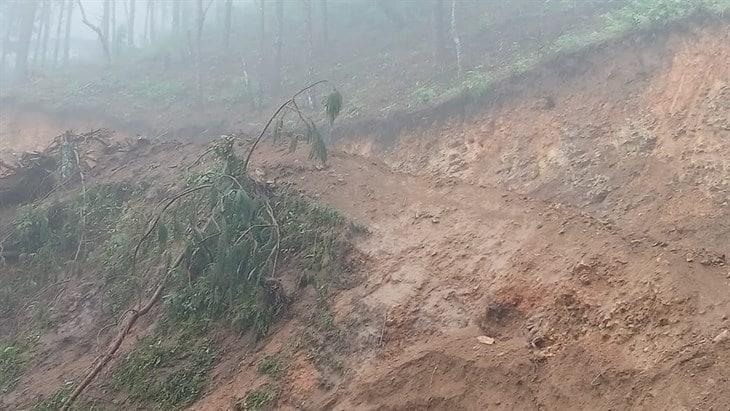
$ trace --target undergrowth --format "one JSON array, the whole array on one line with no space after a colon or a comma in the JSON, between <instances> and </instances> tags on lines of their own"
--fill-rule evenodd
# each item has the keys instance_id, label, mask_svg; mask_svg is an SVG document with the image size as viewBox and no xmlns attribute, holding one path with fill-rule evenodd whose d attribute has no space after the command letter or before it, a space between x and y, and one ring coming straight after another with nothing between
<instances>
[{"instance_id":1,"label":"undergrowth","mask_svg":"<svg viewBox=\"0 0 730 411\"><path fill-rule=\"evenodd\" d=\"M4 394L12 390L16 385L25 369L26 365L29 360L35 345L36 339L17 339L13 341L0 342L0 394Z\"/></svg>"},{"instance_id":2,"label":"undergrowth","mask_svg":"<svg viewBox=\"0 0 730 411\"><path fill-rule=\"evenodd\" d=\"M256 411L264 408L275 400L278 394L276 388L270 385L264 385L248 392L243 400L238 403L234 407L236 411Z\"/></svg>"},{"instance_id":3,"label":"undergrowth","mask_svg":"<svg viewBox=\"0 0 730 411\"><path fill-rule=\"evenodd\" d=\"M655 29L695 15L713 15L720 16L730 13L730 0L627 0L619 7L613 8L589 21L583 26L570 29L554 39L539 41L535 44L521 45L500 67L494 68L474 67L466 72L463 78L425 84L416 83L410 97L418 103L425 104L453 97L460 94L467 94L478 98L486 95L497 80L520 74L532 69L542 62L547 61L557 56L577 52L636 31ZM559 1L553 3L560 6L552 12L559 12L560 8L580 7L577 5ZM487 16L484 20L482 30L489 30L494 23Z\"/></svg>"},{"instance_id":4,"label":"undergrowth","mask_svg":"<svg viewBox=\"0 0 730 411\"><path fill-rule=\"evenodd\" d=\"M26 264L44 275L35 279L38 284L48 283L50 273L72 262L75 268L86 262L102 268L106 301L112 315L124 317L128 312L139 312L150 291L160 284L165 286L163 319L152 336L146 338L113 370L111 388L127 394L133 401L162 408L178 408L191 403L203 393L216 356L215 344L204 335L213 326L225 327L260 338L265 335L278 315L285 310L291 297L281 283L279 276L293 276L298 286L330 282L334 285L347 283L347 279L337 277L341 261L348 251L342 237L350 230L342 217L333 210L316 204L295 191L271 187L253 180L246 172L246 165L254 146L245 161L234 152L234 138L223 138L202 156L213 154L214 160L208 169L186 177L188 188L181 194L165 201L153 209L145 205L140 192L123 185L84 187L81 194L66 195L63 202L25 207L19 211L15 232L15 243ZM294 136L295 141L308 141L312 146L311 156L326 161L326 150L313 120L308 120L306 127L310 136ZM331 125L340 110L341 97L335 90L324 105ZM276 379L283 371L282 364L270 359L260 364L260 371ZM43 403L49 407L58 402L73 402L77 394L70 394L63 388ZM267 402L267 395L251 398L250 409ZM8 373L14 372L16 361L8 360ZM279 125L273 136L281 132Z\"/></svg>"},{"instance_id":5,"label":"undergrowth","mask_svg":"<svg viewBox=\"0 0 730 411\"><path fill-rule=\"evenodd\" d=\"M200 397L207 385L208 375L216 357L216 349L209 339L199 335L188 333L175 334L175 329L162 330L140 341L132 352L113 370L111 388L121 390L128 394L129 398L135 401L152 405L159 409L175 409L188 405Z\"/></svg>"}]
</instances>

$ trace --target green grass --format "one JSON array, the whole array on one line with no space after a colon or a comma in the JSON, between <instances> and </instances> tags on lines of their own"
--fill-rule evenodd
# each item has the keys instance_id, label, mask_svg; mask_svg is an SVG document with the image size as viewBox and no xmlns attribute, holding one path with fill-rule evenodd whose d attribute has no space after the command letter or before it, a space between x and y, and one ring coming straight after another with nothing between
<instances>
[{"instance_id":1,"label":"green grass","mask_svg":"<svg viewBox=\"0 0 730 411\"><path fill-rule=\"evenodd\" d=\"M208 374L214 363L216 356L216 349L209 339L189 333L174 335L174 330L168 330L143 339L131 353L113 370L111 388L125 392L132 400L152 406L158 409L176 409L192 403L202 395L208 382Z\"/></svg>"},{"instance_id":2,"label":"green grass","mask_svg":"<svg viewBox=\"0 0 730 411\"><path fill-rule=\"evenodd\" d=\"M276 399L277 395L275 388L269 385L265 385L257 389L248 392L246 396L242 402L236 404L235 409L243 411L254 411L263 409L266 406L270 404Z\"/></svg>"},{"instance_id":3,"label":"green grass","mask_svg":"<svg viewBox=\"0 0 730 411\"><path fill-rule=\"evenodd\" d=\"M24 205L17 210L11 238L11 246L19 252L24 271L3 273L0 295L3 299L0 314L11 316L16 315L24 300L50 283L63 280L61 273L67 275L88 261L108 268L103 276L107 278L125 270L124 259L128 255L120 251L127 245L125 236L133 226L139 228L139 222L135 225L122 215L128 212L128 199L136 195L130 186L115 184L88 188L86 198L78 191L61 201ZM121 297L116 305L123 305ZM79 243L83 238L83 244L79 250ZM78 250L78 260L73 264Z\"/></svg>"},{"instance_id":4,"label":"green grass","mask_svg":"<svg viewBox=\"0 0 730 411\"><path fill-rule=\"evenodd\" d=\"M285 370L284 366L281 360L277 357L272 355L268 355L259 360L256 365L257 372L260 374L269 376L270 377L276 379L280 378L283 374Z\"/></svg>"},{"instance_id":5,"label":"green grass","mask_svg":"<svg viewBox=\"0 0 730 411\"><path fill-rule=\"evenodd\" d=\"M15 387L24 371L28 358L28 348L22 344L0 342L0 394L4 394L10 391Z\"/></svg>"},{"instance_id":6,"label":"green grass","mask_svg":"<svg viewBox=\"0 0 730 411\"><path fill-rule=\"evenodd\" d=\"M465 93L478 97L488 94L495 81L526 72L535 67L541 62L562 54L573 53L622 36L632 31L652 29L701 13L720 15L730 12L730 0L629 0L621 7L612 9L586 24L586 27L579 27L568 31L554 39L536 44L522 45L500 68L492 69L477 67L466 71L462 80L454 79L446 82L416 83L409 99L418 104L426 104ZM546 11L553 13L575 6L571 1L556 1ZM489 16L484 16L480 24L482 30L489 30L494 23Z\"/></svg>"}]
</instances>

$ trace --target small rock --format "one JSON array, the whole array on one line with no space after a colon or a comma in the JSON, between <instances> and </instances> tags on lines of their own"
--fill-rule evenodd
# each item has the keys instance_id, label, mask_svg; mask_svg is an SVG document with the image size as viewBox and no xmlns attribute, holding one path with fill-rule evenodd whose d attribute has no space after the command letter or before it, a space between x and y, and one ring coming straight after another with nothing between
<instances>
[{"instance_id":1,"label":"small rock","mask_svg":"<svg viewBox=\"0 0 730 411\"><path fill-rule=\"evenodd\" d=\"M491 345L495 343L495 339L484 335L482 336L477 337L477 341L482 344L489 345Z\"/></svg>"},{"instance_id":2,"label":"small rock","mask_svg":"<svg viewBox=\"0 0 730 411\"><path fill-rule=\"evenodd\" d=\"M716 343L720 343L729 339L730 339L730 332L728 329L724 329L720 334L713 338L713 342Z\"/></svg>"}]
</instances>

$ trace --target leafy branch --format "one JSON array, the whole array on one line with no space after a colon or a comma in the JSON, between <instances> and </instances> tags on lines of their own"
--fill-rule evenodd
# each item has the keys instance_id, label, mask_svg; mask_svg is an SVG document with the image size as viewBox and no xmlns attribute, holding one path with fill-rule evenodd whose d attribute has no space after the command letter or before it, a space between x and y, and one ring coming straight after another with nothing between
<instances>
[{"instance_id":1,"label":"leafy branch","mask_svg":"<svg viewBox=\"0 0 730 411\"><path fill-rule=\"evenodd\" d=\"M304 114L296 102L297 97L321 84L328 83L328 80L320 80L305 87L294 94L277 108L251 146L245 159L243 165L243 171L245 172L256 148L274 122L276 123L273 135L276 141L281 134L284 126L285 109L294 111L305 125L306 129L306 139L312 146L311 157L316 158L325 163L327 154L324 142L314 120ZM342 96L335 88L327 98L324 104L327 117L331 126L339 114L342 106ZM293 141L291 146L296 147L296 142Z\"/></svg>"}]
</instances>

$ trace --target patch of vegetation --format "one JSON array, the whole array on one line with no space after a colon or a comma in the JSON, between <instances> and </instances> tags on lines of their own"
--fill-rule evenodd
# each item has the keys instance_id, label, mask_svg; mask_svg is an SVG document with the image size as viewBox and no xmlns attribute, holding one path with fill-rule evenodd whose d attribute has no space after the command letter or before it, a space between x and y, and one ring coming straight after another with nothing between
<instances>
[{"instance_id":1,"label":"patch of vegetation","mask_svg":"<svg viewBox=\"0 0 730 411\"><path fill-rule=\"evenodd\" d=\"M60 409L73 391L76 385L75 381L66 381L63 385L48 397L40 401L33 407L33 411L56 411ZM69 407L71 411L105 411L104 407L96 405L93 401L81 401Z\"/></svg>"},{"instance_id":2,"label":"patch of vegetation","mask_svg":"<svg viewBox=\"0 0 730 411\"><path fill-rule=\"evenodd\" d=\"M114 184L89 188L85 195L77 191L62 201L26 205L18 208L11 237L10 247L19 253L20 262L26 267L32 269L14 272L9 269L1 275L0 293L3 303L0 307L0 314L11 316L15 315L25 299L49 284L62 281L65 274L71 272L90 256L94 256L98 251L96 244L105 244L111 235L118 235L120 216L127 207L126 203L133 194L130 186ZM124 255L118 255L111 252L103 256L110 265L117 264ZM38 316L45 313L37 311Z\"/></svg>"},{"instance_id":3,"label":"patch of vegetation","mask_svg":"<svg viewBox=\"0 0 730 411\"><path fill-rule=\"evenodd\" d=\"M621 7L610 11L600 16L598 23L589 28L579 29L567 32L555 40L549 47L552 53L561 53L572 52L618 37L630 31L646 29L668 24L698 13L721 14L730 10L730 0L629 0Z\"/></svg>"},{"instance_id":4,"label":"patch of vegetation","mask_svg":"<svg viewBox=\"0 0 730 411\"><path fill-rule=\"evenodd\" d=\"M348 348L348 343L345 338L345 334L334 322L334 316L330 308L328 301L328 290L326 284L322 284L317 287L318 293L317 303L307 320L307 326L300 337L298 344L300 348L308 351L315 364L318 368L340 373L344 371L344 365L342 359L342 355Z\"/></svg>"},{"instance_id":5,"label":"patch of vegetation","mask_svg":"<svg viewBox=\"0 0 730 411\"><path fill-rule=\"evenodd\" d=\"M76 384L72 381L68 381L47 398L41 401L33 407L33 411L52 411L59 410L67 399L71 394ZM72 409L79 410L78 406Z\"/></svg>"},{"instance_id":6,"label":"patch of vegetation","mask_svg":"<svg viewBox=\"0 0 730 411\"><path fill-rule=\"evenodd\" d=\"M258 337L264 335L275 317L285 306L287 302L276 281L270 278L277 265L293 263L313 276L331 272L340 252L338 242L345 225L343 219L331 209L317 205L299 194L286 190L272 190L255 182L242 173L240 160L232 155L232 141L222 141L216 151L218 162L210 171L188 179L192 186L212 185L210 193L192 197L181 205L181 210L196 211L188 206L207 202L209 207L220 209L216 227L195 234L195 238L202 247L188 257L189 273L183 274L181 270L174 280L177 285L166 299L170 319L178 323L201 329L219 321L240 331L253 330ZM173 217L161 222L161 226L171 226Z\"/></svg>"},{"instance_id":7,"label":"patch of vegetation","mask_svg":"<svg viewBox=\"0 0 730 411\"><path fill-rule=\"evenodd\" d=\"M40 284L46 283L51 272L63 271L69 261L73 260L78 252L79 242L83 240L82 251L86 242L91 244L107 235L107 227L112 226L122 209L124 193L128 189L123 186L98 186L87 191L85 196L78 194L67 202L47 205L27 205L18 209L14 230L15 246L29 265L35 269L36 276L30 280Z\"/></svg>"},{"instance_id":8,"label":"patch of vegetation","mask_svg":"<svg viewBox=\"0 0 730 411\"><path fill-rule=\"evenodd\" d=\"M154 405L159 408L177 408L188 405L200 397L204 390L208 380L208 374L215 360L216 351L209 339L186 333L177 336L171 335L170 332L159 332L142 340L131 354L125 358L112 374L112 388L126 392L135 401Z\"/></svg>"},{"instance_id":9,"label":"patch of vegetation","mask_svg":"<svg viewBox=\"0 0 730 411\"><path fill-rule=\"evenodd\" d=\"M265 385L257 389L248 392L243 401L236 404L235 409L238 411L254 411L263 409L266 406L272 403L277 398L277 392L271 385Z\"/></svg>"},{"instance_id":10,"label":"patch of vegetation","mask_svg":"<svg viewBox=\"0 0 730 411\"><path fill-rule=\"evenodd\" d=\"M411 97L417 102L423 104L464 93L477 97L486 95L496 80L525 72L537 66L540 62L557 55L575 52L622 36L631 31L650 29L671 23L700 13L719 15L730 12L730 0L626 0L621 7L612 8L583 27L570 30L550 41L541 41L536 44L521 45L502 66L496 69L488 69L476 67L466 72L463 78L448 85L425 85L417 83ZM540 7L542 13L553 14L567 11L573 8L582 6L570 0L543 1L530 7ZM479 21L479 31L490 31L496 23L494 16L486 13Z\"/></svg>"},{"instance_id":11,"label":"patch of vegetation","mask_svg":"<svg viewBox=\"0 0 730 411\"><path fill-rule=\"evenodd\" d=\"M258 361L256 365L257 372L260 374L270 376L271 378L278 379L282 375L285 370L281 360L277 357L273 355L267 355Z\"/></svg>"},{"instance_id":12,"label":"patch of vegetation","mask_svg":"<svg viewBox=\"0 0 730 411\"><path fill-rule=\"evenodd\" d=\"M4 394L12 390L19 380L25 369L29 356L31 350L34 344L29 341L24 341L20 340L11 342L0 342L0 394Z\"/></svg>"}]
</instances>

